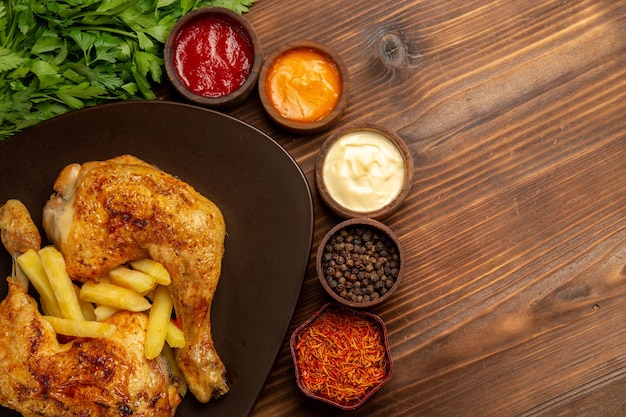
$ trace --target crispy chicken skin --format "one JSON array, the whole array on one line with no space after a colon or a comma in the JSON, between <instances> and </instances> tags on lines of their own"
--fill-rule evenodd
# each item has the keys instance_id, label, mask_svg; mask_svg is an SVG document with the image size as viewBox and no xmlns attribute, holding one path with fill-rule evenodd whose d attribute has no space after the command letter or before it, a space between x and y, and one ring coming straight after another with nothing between
<instances>
[{"instance_id":1,"label":"crispy chicken skin","mask_svg":"<svg viewBox=\"0 0 626 417\"><path fill-rule=\"evenodd\" d=\"M173 416L181 399L178 393L179 382L170 376L167 362L162 356L150 361L145 358L143 347L147 317L140 313L121 312L106 320L116 325L116 331L110 339L77 339L65 344L59 343L52 327L39 313L36 302L13 280L9 279L9 294L0 304L0 323L4 323L0 332L0 404L16 410L25 416L43 416L48 417L83 416L96 417L151 416L168 417Z\"/></svg>"},{"instance_id":2,"label":"crispy chicken skin","mask_svg":"<svg viewBox=\"0 0 626 417\"><path fill-rule=\"evenodd\" d=\"M170 288L177 317L181 319L186 339L186 347L176 350L176 360L192 392L200 402L206 402L227 392L225 368L214 347L211 330L210 317L211 305L221 272L221 263L224 252L225 225L223 217L218 207L187 184L133 156L125 155L108 160L69 165L61 172L54 185L55 193L44 207L43 226L48 236L65 256L69 276L81 281L96 281L114 267L136 258L149 257L163 264L171 275L172 281Z\"/></svg>"}]
</instances>

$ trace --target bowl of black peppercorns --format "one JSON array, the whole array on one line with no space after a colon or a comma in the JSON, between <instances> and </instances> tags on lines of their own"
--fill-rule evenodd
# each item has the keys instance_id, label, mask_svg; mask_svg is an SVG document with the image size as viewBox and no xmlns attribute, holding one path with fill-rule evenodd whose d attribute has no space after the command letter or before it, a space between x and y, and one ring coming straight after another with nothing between
<instances>
[{"instance_id":1,"label":"bowl of black peppercorns","mask_svg":"<svg viewBox=\"0 0 626 417\"><path fill-rule=\"evenodd\" d=\"M388 299L399 286L404 270L402 247L395 233L381 222L370 218L351 218L336 225L326 234L319 245L316 257L317 275L324 289L334 300L344 305L355 308L367 308L381 303Z\"/></svg>"}]
</instances>

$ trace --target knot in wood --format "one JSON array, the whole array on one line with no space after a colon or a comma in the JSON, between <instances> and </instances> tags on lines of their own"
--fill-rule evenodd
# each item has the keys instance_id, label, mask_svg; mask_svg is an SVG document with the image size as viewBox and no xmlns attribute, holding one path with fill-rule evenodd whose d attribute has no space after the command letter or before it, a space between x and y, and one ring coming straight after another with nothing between
<instances>
[{"instance_id":1,"label":"knot in wood","mask_svg":"<svg viewBox=\"0 0 626 417\"><path fill-rule=\"evenodd\" d=\"M379 52L380 58L385 65L398 68L406 66L408 59L408 55L406 46L400 37L394 33L387 33L380 38L379 43Z\"/></svg>"}]
</instances>

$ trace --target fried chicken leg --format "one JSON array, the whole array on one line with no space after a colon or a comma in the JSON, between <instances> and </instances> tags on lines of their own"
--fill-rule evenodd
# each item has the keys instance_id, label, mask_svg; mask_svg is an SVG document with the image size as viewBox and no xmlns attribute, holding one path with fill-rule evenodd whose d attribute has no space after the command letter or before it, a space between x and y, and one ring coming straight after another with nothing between
<instances>
[{"instance_id":1,"label":"fried chicken leg","mask_svg":"<svg viewBox=\"0 0 626 417\"><path fill-rule=\"evenodd\" d=\"M54 185L55 193L46 204L43 215L43 225L48 236L64 255L69 275L80 281L96 281L114 267L131 260L147 256L163 264L171 275L172 281L170 288L177 317L181 318L187 346L176 351L176 360L192 392L200 402L206 402L227 392L228 388L225 379L225 368L214 347L211 331L210 316L211 305L221 272L221 263L224 251L225 226L223 217L217 206L194 190L191 186L132 156L126 155L108 160L69 165L61 172Z\"/></svg>"},{"instance_id":2,"label":"fried chicken leg","mask_svg":"<svg viewBox=\"0 0 626 417\"><path fill-rule=\"evenodd\" d=\"M10 278L8 295L0 304L0 321L3 325L0 334L0 404L13 409L26 416L63 417L67 416L116 417L123 416L172 417L181 401L178 391L179 381L170 376L168 364L162 356L148 362L144 355L143 347L147 317L142 313L121 312L106 320L117 327L110 339L77 339L65 344L59 343L52 327L39 313L35 300L27 294L25 289Z\"/></svg>"}]
</instances>

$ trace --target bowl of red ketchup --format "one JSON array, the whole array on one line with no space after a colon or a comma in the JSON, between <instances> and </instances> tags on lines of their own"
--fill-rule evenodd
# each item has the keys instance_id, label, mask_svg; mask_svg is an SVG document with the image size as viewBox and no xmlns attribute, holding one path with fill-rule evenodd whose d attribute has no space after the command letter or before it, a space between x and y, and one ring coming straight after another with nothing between
<instances>
[{"instance_id":1,"label":"bowl of red ketchup","mask_svg":"<svg viewBox=\"0 0 626 417\"><path fill-rule=\"evenodd\" d=\"M164 62L167 75L174 88L186 99L193 103L208 107L229 107L243 102L255 88L263 61L262 46L251 24L242 16L227 8L210 6L197 9L183 16L174 26L167 39L164 50Z\"/></svg>"}]
</instances>

